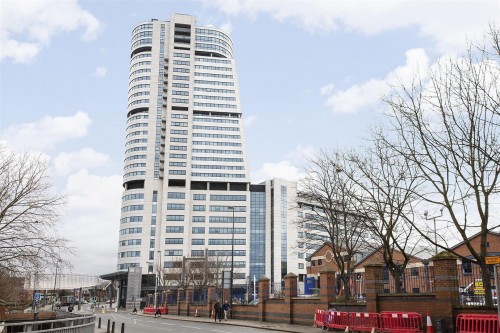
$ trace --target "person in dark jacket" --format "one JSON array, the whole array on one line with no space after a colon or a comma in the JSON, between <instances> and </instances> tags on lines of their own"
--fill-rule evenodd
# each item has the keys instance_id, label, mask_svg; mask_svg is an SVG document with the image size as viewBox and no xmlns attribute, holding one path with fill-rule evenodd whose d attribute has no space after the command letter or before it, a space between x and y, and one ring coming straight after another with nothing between
<instances>
[{"instance_id":1,"label":"person in dark jacket","mask_svg":"<svg viewBox=\"0 0 500 333\"><path fill-rule=\"evenodd\" d=\"M218 318L220 323L221 319L220 316L221 306L219 300L217 300L214 304L214 322L218 322L217 321Z\"/></svg>"}]
</instances>

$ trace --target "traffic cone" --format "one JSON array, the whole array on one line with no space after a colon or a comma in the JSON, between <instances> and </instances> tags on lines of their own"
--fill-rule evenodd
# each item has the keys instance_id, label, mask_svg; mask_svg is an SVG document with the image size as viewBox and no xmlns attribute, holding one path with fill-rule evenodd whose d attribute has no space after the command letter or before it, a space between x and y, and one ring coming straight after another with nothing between
<instances>
[{"instance_id":1,"label":"traffic cone","mask_svg":"<svg viewBox=\"0 0 500 333\"><path fill-rule=\"evenodd\" d=\"M428 310L427 312L427 321L426 319L427 324L426 333L435 333L434 326L433 328L432 323Z\"/></svg>"},{"instance_id":2,"label":"traffic cone","mask_svg":"<svg viewBox=\"0 0 500 333\"><path fill-rule=\"evenodd\" d=\"M194 315L195 317L199 317L198 310L197 308Z\"/></svg>"}]
</instances>

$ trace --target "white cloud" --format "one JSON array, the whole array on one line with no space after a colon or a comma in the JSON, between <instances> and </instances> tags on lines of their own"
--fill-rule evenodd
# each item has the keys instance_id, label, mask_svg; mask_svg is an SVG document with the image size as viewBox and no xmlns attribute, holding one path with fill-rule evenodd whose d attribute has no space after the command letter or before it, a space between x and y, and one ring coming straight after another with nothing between
<instances>
[{"instance_id":1,"label":"white cloud","mask_svg":"<svg viewBox=\"0 0 500 333\"><path fill-rule=\"evenodd\" d=\"M84 169L101 166L108 162L110 159L108 155L96 151L91 148L84 148L78 151L70 153L61 153L53 159L53 163L54 169L57 175L62 176L66 175L77 170Z\"/></svg>"},{"instance_id":2,"label":"white cloud","mask_svg":"<svg viewBox=\"0 0 500 333\"><path fill-rule=\"evenodd\" d=\"M418 72L424 76L429 68L429 60L426 53L423 49L414 49L406 52L406 63L402 66L398 67L386 75L385 79L372 79L363 83L354 85L344 90L334 91L331 84L321 88L321 93L325 94L332 93L325 104L331 107L332 111L338 113L351 113L356 112L364 108L372 108L380 103L380 98L389 92L392 85L399 85L399 82L410 82Z\"/></svg>"},{"instance_id":3,"label":"white cloud","mask_svg":"<svg viewBox=\"0 0 500 333\"><path fill-rule=\"evenodd\" d=\"M257 120L258 118L255 116L246 116L243 118L243 122L245 127L249 127L254 124Z\"/></svg>"},{"instance_id":4,"label":"white cloud","mask_svg":"<svg viewBox=\"0 0 500 333\"><path fill-rule=\"evenodd\" d=\"M102 29L102 25L97 18L81 8L76 0L42 0L30 1L4 0L1 5L0 18L2 22L0 29L0 61L6 58L12 58L15 63L28 63L32 61L44 46L48 45L55 35L83 28L84 30L82 37L84 41L94 40Z\"/></svg>"},{"instance_id":5,"label":"white cloud","mask_svg":"<svg viewBox=\"0 0 500 333\"><path fill-rule=\"evenodd\" d=\"M71 240L77 256L68 258L75 266L74 273L93 275L108 273L116 270L118 238L122 187L122 177L118 175L105 177L93 175L86 170L80 170L79 172L70 176L66 188L69 198L69 210L63 221L63 237Z\"/></svg>"},{"instance_id":6,"label":"white cloud","mask_svg":"<svg viewBox=\"0 0 500 333\"><path fill-rule=\"evenodd\" d=\"M286 155L287 159L292 161L293 163L297 165L302 165L308 159L313 157L317 152L314 146L308 145L309 146L301 145L299 144L294 151L291 152Z\"/></svg>"},{"instance_id":7,"label":"white cloud","mask_svg":"<svg viewBox=\"0 0 500 333\"><path fill-rule=\"evenodd\" d=\"M490 20L498 20L498 1L494 0L476 1L449 1L445 0L437 1L396 0L384 1L331 1L317 0L299 1L277 0L264 1L254 0L213 0L208 3L216 6L222 11L230 15L246 15L253 19L260 13L267 14L280 22L291 21L312 32L339 30L354 31L367 35L374 35L398 29L417 27L421 35L434 39L437 47L442 51L463 47L465 34L478 37Z\"/></svg>"},{"instance_id":8,"label":"white cloud","mask_svg":"<svg viewBox=\"0 0 500 333\"><path fill-rule=\"evenodd\" d=\"M27 42L21 43L15 40L3 40L3 33L0 36L0 61L4 58L13 58L15 63L28 63L39 54L40 48L37 43L33 43Z\"/></svg>"},{"instance_id":9,"label":"white cloud","mask_svg":"<svg viewBox=\"0 0 500 333\"><path fill-rule=\"evenodd\" d=\"M226 21L226 22L222 24L219 28L221 30L230 35L233 30L233 26L231 22L230 21Z\"/></svg>"},{"instance_id":10,"label":"white cloud","mask_svg":"<svg viewBox=\"0 0 500 333\"><path fill-rule=\"evenodd\" d=\"M95 76L100 77L105 77L107 74L107 68L105 67L98 67L95 72Z\"/></svg>"},{"instance_id":11,"label":"white cloud","mask_svg":"<svg viewBox=\"0 0 500 333\"><path fill-rule=\"evenodd\" d=\"M307 146L299 145L295 150L286 154L285 159L277 162L265 162L257 171L252 173L252 182L257 183L261 182L267 179L276 178L281 178L293 181L296 181L305 176L303 165L307 159L315 154L315 149L311 146Z\"/></svg>"},{"instance_id":12,"label":"white cloud","mask_svg":"<svg viewBox=\"0 0 500 333\"><path fill-rule=\"evenodd\" d=\"M34 123L26 123L18 125L13 125L6 129L2 137L3 140L8 141L10 146L18 149L25 150L29 147L32 150L38 150L42 151L53 148L56 144L72 138L77 138L85 136L92 121L86 112L77 112L75 115L66 117L54 117L46 116L39 121Z\"/></svg>"},{"instance_id":13,"label":"white cloud","mask_svg":"<svg viewBox=\"0 0 500 333\"><path fill-rule=\"evenodd\" d=\"M293 181L301 178L302 171L298 168L290 163L292 162L285 160L276 163L268 162L264 163L258 171L253 173L252 178L252 182L258 183L263 181L267 179L277 178L281 178Z\"/></svg>"}]
</instances>

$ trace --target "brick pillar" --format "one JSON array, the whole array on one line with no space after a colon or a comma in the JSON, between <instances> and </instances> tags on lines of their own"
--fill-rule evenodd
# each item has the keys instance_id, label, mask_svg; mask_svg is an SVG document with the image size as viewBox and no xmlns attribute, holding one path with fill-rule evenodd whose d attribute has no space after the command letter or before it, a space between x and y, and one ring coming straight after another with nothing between
<instances>
[{"instance_id":1,"label":"brick pillar","mask_svg":"<svg viewBox=\"0 0 500 333\"><path fill-rule=\"evenodd\" d=\"M181 313L181 299L183 298L185 290L183 288L179 288L178 290L177 299L177 315L180 315Z\"/></svg>"},{"instance_id":2,"label":"brick pillar","mask_svg":"<svg viewBox=\"0 0 500 333\"><path fill-rule=\"evenodd\" d=\"M186 290L185 292L186 294L185 302L189 304L190 302L191 304L193 300L194 290L192 286L189 286Z\"/></svg>"},{"instance_id":3,"label":"brick pillar","mask_svg":"<svg viewBox=\"0 0 500 333\"><path fill-rule=\"evenodd\" d=\"M297 297L298 292L297 288L298 282L298 276L293 273L288 273L287 275L283 277L285 284L285 291L284 289L285 295L285 300L286 302L290 302L292 297Z\"/></svg>"},{"instance_id":4,"label":"brick pillar","mask_svg":"<svg viewBox=\"0 0 500 333\"><path fill-rule=\"evenodd\" d=\"M193 301L194 290L192 286L189 286L186 290L186 297L185 301L186 305L186 315L189 316L190 314L190 306Z\"/></svg>"},{"instance_id":5,"label":"brick pillar","mask_svg":"<svg viewBox=\"0 0 500 333\"><path fill-rule=\"evenodd\" d=\"M211 315L211 314L216 297L216 288L214 285L210 285L208 286L207 297L207 306L206 310L209 318Z\"/></svg>"},{"instance_id":6,"label":"brick pillar","mask_svg":"<svg viewBox=\"0 0 500 333\"><path fill-rule=\"evenodd\" d=\"M285 305L284 303L285 313L289 316L287 321L289 324L293 324L294 317L293 308L293 298L297 296L298 292L297 291L297 286L298 276L293 273L289 273L283 277L284 281L284 289Z\"/></svg>"},{"instance_id":7,"label":"brick pillar","mask_svg":"<svg viewBox=\"0 0 500 333\"><path fill-rule=\"evenodd\" d=\"M270 289L270 279L266 277L263 277L259 279L258 283L258 287L259 289L258 294L259 302L263 302L265 300L269 299Z\"/></svg>"},{"instance_id":8,"label":"brick pillar","mask_svg":"<svg viewBox=\"0 0 500 333\"><path fill-rule=\"evenodd\" d=\"M369 263L364 266L365 270L364 278L365 278L366 307L366 312L379 312L379 308L378 303L377 294L383 292L384 285L383 278L383 274L384 264L378 263Z\"/></svg>"},{"instance_id":9,"label":"brick pillar","mask_svg":"<svg viewBox=\"0 0 500 333\"><path fill-rule=\"evenodd\" d=\"M258 303L259 311L259 320L261 321L265 321L266 300L268 300L270 295L270 279L266 277L261 277L258 282L258 286L259 290L258 293L259 305Z\"/></svg>"},{"instance_id":10,"label":"brick pillar","mask_svg":"<svg viewBox=\"0 0 500 333\"><path fill-rule=\"evenodd\" d=\"M433 265L433 276L432 280L434 284L434 289L436 296L436 310L431 314L431 318L443 318L445 321L445 325L448 332L453 331L453 313L454 307L459 303L458 282L457 261L457 257L450 253L446 252L442 252L431 258Z\"/></svg>"},{"instance_id":11,"label":"brick pillar","mask_svg":"<svg viewBox=\"0 0 500 333\"><path fill-rule=\"evenodd\" d=\"M336 279L335 277L336 273L332 268L324 267L320 272L320 299L321 303L324 303L324 307L329 308L329 303L335 301L336 295L335 296L336 284Z\"/></svg>"}]
</instances>

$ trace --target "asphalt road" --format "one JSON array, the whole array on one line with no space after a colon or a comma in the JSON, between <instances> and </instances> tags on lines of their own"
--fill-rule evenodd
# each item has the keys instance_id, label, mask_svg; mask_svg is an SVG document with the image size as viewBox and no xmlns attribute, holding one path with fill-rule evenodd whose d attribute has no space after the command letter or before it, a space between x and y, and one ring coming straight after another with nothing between
<instances>
[{"instance_id":1,"label":"asphalt road","mask_svg":"<svg viewBox=\"0 0 500 333\"><path fill-rule=\"evenodd\" d=\"M96 332L101 332L106 330L107 324L109 318L111 323L115 321L115 333L120 333L122 323L125 323L125 333L157 333L164 332L187 333L197 332L204 333L252 333L257 332L262 333L263 330L250 327L234 326L224 323L186 321L181 320L169 319L165 316L159 318L139 316L122 312L118 313L97 314L97 318L101 317L101 331L97 330ZM97 320L96 325L97 328Z\"/></svg>"}]
</instances>

